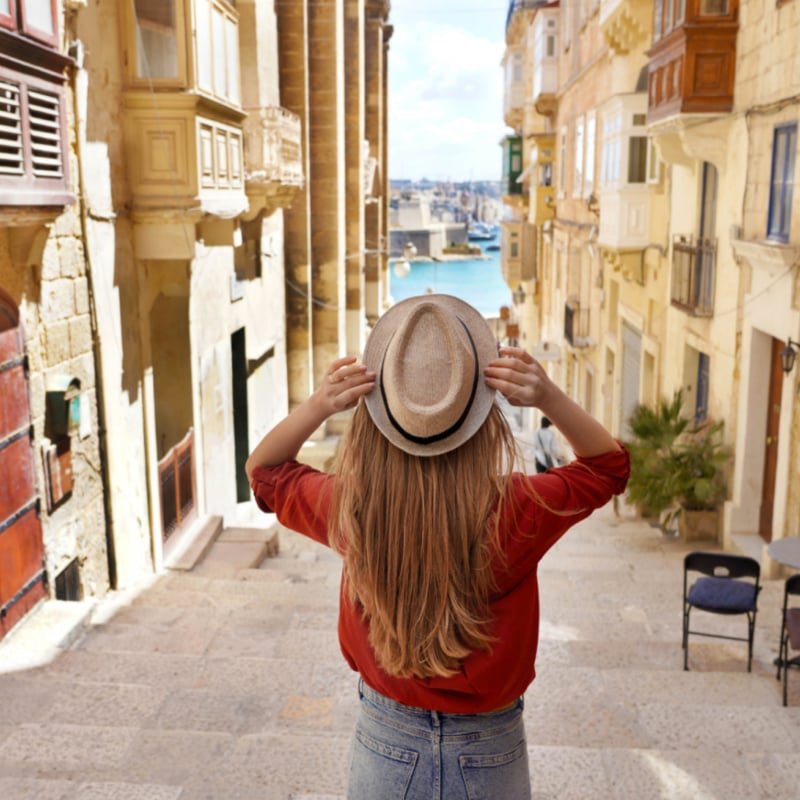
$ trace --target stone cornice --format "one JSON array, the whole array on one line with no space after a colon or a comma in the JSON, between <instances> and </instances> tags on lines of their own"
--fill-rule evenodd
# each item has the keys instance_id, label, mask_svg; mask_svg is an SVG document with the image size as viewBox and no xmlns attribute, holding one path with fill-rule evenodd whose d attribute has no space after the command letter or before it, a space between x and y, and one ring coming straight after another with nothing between
<instances>
[{"instance_id":1,"label":"stone cornice","mask_svg":"<svg viewBox=\"0 0 800 800\"><path fill-rule=\"evenodd\" d=\"M765 271L770 277L776 277L785 272L800 265L800 245L784 244L763 240L745 240L733 239L731 243L737 263L745 262L750 265L752 269Z\"/></svg>"}]
</instances>

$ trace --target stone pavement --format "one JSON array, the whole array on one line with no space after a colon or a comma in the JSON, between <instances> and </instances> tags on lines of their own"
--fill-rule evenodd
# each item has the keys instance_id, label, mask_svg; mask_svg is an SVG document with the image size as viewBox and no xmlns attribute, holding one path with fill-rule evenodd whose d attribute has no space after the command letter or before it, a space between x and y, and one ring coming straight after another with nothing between
<instances>
[{"instance_id":1,"label":"stone pavement","mask_svg":"<svg viewBox=\"0 0 800 800\"><path fill-rule=\"evenodd\" d=\"M332 800L344 797L350 737L357 711L356 680L339 655L336 633L338 558L292 533L282 532L280 554L256 568L237 568L229 546L210 554L193 573L166 573L112 614L98 615L83 635L40 667L7 672L2 665L10 643L0 644L0 799L7 800ZM781 582L768 582L762 592L752 675L745 672L745 645L715 640L692 640L689 672L683 672L680 642L682 557L687 548L641 522L617 518L609 506L571 531L541 563L542 627L537 679L527 693L525 713L535 800L723 800L796 800L800 775L800 674L791 675L790 708L784 710L772 664L777 647ZM729 625L744 630L741 617ZM715 616L708 625L727 623Z\"/></svg>"}]
</instances>

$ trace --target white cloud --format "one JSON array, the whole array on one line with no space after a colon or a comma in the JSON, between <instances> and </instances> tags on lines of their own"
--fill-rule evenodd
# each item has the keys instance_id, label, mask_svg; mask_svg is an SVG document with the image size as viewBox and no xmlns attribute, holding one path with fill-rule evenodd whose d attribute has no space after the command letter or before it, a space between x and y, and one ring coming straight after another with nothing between
<instances>
[{"instance_id":1,"label":"white cloud","mask_svg":"<svg viewBox=\"0 0 800 800\"><path fill-rule=\"evenodd\" d=\"M442 14L403 14L401 4L392 2L392 20L396 28L389 50L390 102L390 172L393 177L475 179L499 178L501 160L498 144L505 128L502 118L502 73L500 65L504 47L502 36L484 33L474 17L469 18L471 30ZM503 12L492 8L490 15L496 31L503 32L495 17L504 18ZM459 20L460 4L450 3L454 20ZM438 3L436 9L441 11L449 3Z\"/></svg>"}]
</instances>

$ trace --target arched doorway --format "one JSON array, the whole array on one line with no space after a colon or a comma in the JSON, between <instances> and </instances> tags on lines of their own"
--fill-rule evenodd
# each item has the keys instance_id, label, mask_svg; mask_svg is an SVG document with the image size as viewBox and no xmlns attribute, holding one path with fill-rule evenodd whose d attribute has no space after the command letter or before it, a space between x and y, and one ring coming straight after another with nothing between
<instances>
[{"instance_id":1,"label":"arched doorway","mask_svg":"<svg viewBox=\"0 0 800 800\"><path fill-rule=\"evenodd\" d=\"M16 305L0 289L0 474L3 478L0 482L0 639L47 593L43 563L43 545L34 467L27 371L23 334Z\"/></svg>"}]
</instances>

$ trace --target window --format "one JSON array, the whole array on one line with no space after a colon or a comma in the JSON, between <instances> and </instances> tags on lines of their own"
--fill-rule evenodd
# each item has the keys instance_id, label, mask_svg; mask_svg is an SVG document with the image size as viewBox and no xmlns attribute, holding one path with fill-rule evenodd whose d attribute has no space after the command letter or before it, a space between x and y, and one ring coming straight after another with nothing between
<instances>
[{"instance_id":1,"label":"window","mask_svg":"<svg viewBox=\"0 0 800 800\"><path fill-rule=\"evenodd\" d=\"M603 122L603 139L601 167L601 181L604 187L620 181L621 158L621 135L622 117L620 113L605 115Z\"/></svg>"},{"instance_id":2,"label":"window","mask_svg":"<svg viewBox=\"0 0 800 800\"><path fill-rule=\"evenodd\" d=\"M236 19L219 0L198 0L197 10L198 16L198 28L197 51L198 71L201 77L200 86L216 96L236 104L240 103L239 80L238 28ZM201 28L203 33L202 38L200 34Z\"/></svg>"},{"instance_id":3,"label":"window","mask_svg":"<svg viewBox=\"0 0 800 800\"><path fill-rule=\"evenodd\" d=\"M700 14L706 16L725 16L729 13L728 4L728 0L701 0L700 5Z\"/></svg>"},{"instance_id":4,"label":"window","mask_svg":"<svg viewBox=\"0 0 800 800\"><path fill-rule=\"evenodd\" d=\"M136 56L137 66L136 77L148 79L177 79L179 75L178 48L178 25L176 0L133 0L135 15Z\"/></svg>"},{"instance_id":5,"label":"window","mask_svg":"<svg viewBox=\"0 0 800 800\"><path fill-rule=\"evenodd\" d=\"M576 122L574 144L574 171L573 196L580 196L582 192L583 186L584 151L584 120L582 116Z\"/></svg>"},{"instance_id":6,"label":"window","mask_svg":"<svg viewBox=\"0 0 800 800\"><path fill-rule=\"evenodd\" d=\"M547 35L546 40L546 57L553 57L555 54L555 35Z\"/></svg>"},{"instance_id":7,"label":"window","mask_svg":"<svg viewBox=\"0 0 800 800\"><path fill-rule=\"evenodd\" d=\"M63 87L20 74L0 70L0 205L60 205L70 200L65 159L64 106Z\"/></svg>"},{"instance_id":8,"label":"window","mask_svg":"<svg viewBox=\"0 0 800 800\"><path fill-rule=\"evenodd\" d=\"M586 127L586 149L585 164L584 195L588 197L594 192L595 164L596 134L596 114L593 112L587 116Z\"/></svg>"},{"instance_id":9,"label":"window","mask_svg":"<svg viewBox=\"0 0 800 800\"><path fill-rule=\"evenodd\" d=\"M701 240L711 240L715 238L716 224L716 212L718 177L718 172L715 166L709 162L703 162L702 169L701 198L700 207L699 236Z\"/></svg>"},{"instance_id":10,"label":"window","mask_svg":"<svg viewBox=\"0 0 800 800\"><path fill-rule=\"evenodd\" d=\"M566 169L567 147L567 127L563 126L560 135L559 160L559 193L563 196L565 192L566 182Z\"/></svg>"},{"instance_id":11,"label":"window","mask_svg":"<svg viewBox=\"0 0 800 800\"><path fill-rule=\"evenodd\" d=\"M696 425L699 425L706 421L708 413L709 385L709 368L710 360L708 355L698 351L697 358L696 393L695 399L694 420Z\"/></svg>"},{"instance_id":12,"label":"window","mask_svg":"<svg viewBox=\"0 0 800 800\"><path fill-rule=\"evenodd\" d=\"M797 122L776 127L774 132L767 230L767 238L783 242L788 242L790 234L792 197L797 145Z\"/></svg>"},{"instance_id":13,"label":"window","mask_svg":"<svg viewBox=\"0 0 800 800\"><path fill-rule=\"evenodd\" d=\"M652 137L648 137L648 144L647 171L647 182L651 184L656 184L660 182L661 178L661 162Z\"/></svg>"},{"instance_id":14,"label":"window","mask_svg":"<svg viewBox=\"0 0 800 800\"><path fill-rule=\"evenodd\" d=\"M655 0L653 23L655 41L666 35L679 26L683 24L685 20L686 0ZM700 15L728 15L728 0L700 0ZM724 8L722 11L712 9Z\"/></svg>"},{"instance_id":15,"label":"window","mask_svg":"<svg viewBox=\"0 0 800 800\"><path fill-rule=\"evenodd\" d=\"M645 183L646 179L647 144L648 140L645 136L630 136L628 144L628 174L627 183L633 184Z\"/></svg>"},{"instance_id":16,"label":"window","mask_svg":"<svg viewBox=\"0 0 800 800\"><path fill-rule=\"evenodd\" d=\"M523 80L523 58L521 54L515 54L512 61L513 69L512 79L515 84Z\"/></svg>"},{"instance_id":17,"label":"window","mask_svg":"<svg viewBox=\"0 0 800 800\"><path fill-rule=\"evenodd\" d=\"M0 26L12 29L54 47L58 44L56 16L56 0L0 0Z\"/></svg>"}]
</instances>

